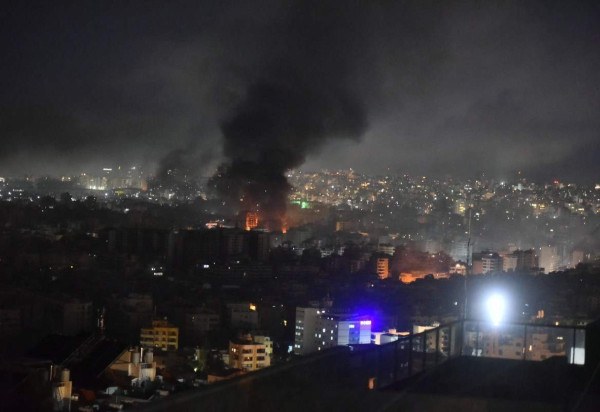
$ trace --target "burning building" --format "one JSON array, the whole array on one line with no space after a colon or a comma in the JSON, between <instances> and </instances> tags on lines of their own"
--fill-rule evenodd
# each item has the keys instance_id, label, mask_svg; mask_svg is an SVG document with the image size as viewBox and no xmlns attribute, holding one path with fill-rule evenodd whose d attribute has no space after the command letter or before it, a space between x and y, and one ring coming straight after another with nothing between
<instances>
[{"instance_id":1,"label":"burning building","mask_svg":"<svg viewBox=\"0 0 600 412\"><path fill-rule=\"evenodd\" d=\"M259 218L258 214L259 213L247 211L245 215L245 230L247 230L248 231L258 227L259 222Z\"/></svg>"},{"instance_id":2,"label":"burning building","mask_svg":"<svg viewBox=\"0 0 600 412\"><path fill-rule=\"evenodd\" d=\"M313 9L313 5L299 1L290 8L282 23L275 47L268 47L240 94L237 102L221 122L224 161L208 184L222 201L223 207L229 208L234 215L245 209L259 214L264 228L272 230L286 230L286 210L291 187L286 177L286 172L302 165L308 155L315 153L331 138L359 139L367 125L366 114L354 87L352 63L361 39L348 33L345 22L362 17L351 8L341 10L338 6L318 3L318 14ZM340 48L339 43L349 47Z\"/></svg>"}]
</instances>

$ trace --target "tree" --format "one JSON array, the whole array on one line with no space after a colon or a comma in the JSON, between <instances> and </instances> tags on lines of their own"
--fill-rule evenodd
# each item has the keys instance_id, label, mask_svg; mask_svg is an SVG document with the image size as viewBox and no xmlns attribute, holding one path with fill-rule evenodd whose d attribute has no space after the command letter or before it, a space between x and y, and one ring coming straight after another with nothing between
<instances>
[{"instance_id":1,"label":"tree","mask_svg":"<svg viewBox=\"0 0 600 412\"><path fill-rule=\"evenodd\" d=\"M72 200L72 197L70 193L68 192L64 192L60 194L60 202L63 204L67 205L71 204Z\"/></svg>"},{"instance_id":2,"label":"tree","mask_svg":"<svg viewBox=\"0 0 600 412\"><path fill-rule=\"evenodd\" d=\"M97 204L97 200L95 196L91 195L90 195L88 196L87 196L84 202L84 204L88 209L93 210L95 209Z\"/></svg>"}]
</instances>

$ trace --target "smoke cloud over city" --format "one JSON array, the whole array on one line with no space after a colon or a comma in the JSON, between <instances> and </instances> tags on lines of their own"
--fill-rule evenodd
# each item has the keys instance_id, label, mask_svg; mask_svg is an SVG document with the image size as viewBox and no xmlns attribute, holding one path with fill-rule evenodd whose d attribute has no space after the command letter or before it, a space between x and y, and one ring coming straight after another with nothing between
<instances>
[{"instance_id":1,"label":"smoke cloud over city","mask_svg":"<svg viewBox=\"0 0 600 412\"><path fill-rule=\"evenodd\" d=\"M292 8L281 25L287 29L278 37L278 45L263 56L256 78L251 80L242 94L241 99L221 123L224 142L223 152L226 159L211 182L217 192L235 208L258 211L278 226L284 217L289 187L284 172L302 165L309 154L317 152L327 139L342 138L358 139L365 130L367 123L365 110L349 82L353 62L348 55L359 47L341 27L356 25L357 14L351 8L341 15L331 7L315 7L311 4L300 2ZM342 43L344 36L348 41Z\"/></svg>"},{"instance_id":2,"label":"smoke cloud over city","mask_svg":"<svg viewBox=\"0 0 600 412\"><path fill-rule=\"evenodd\" d=\"M600 298L600 2L552 0L456 1L422 0L212 0L42 1L4 0L0 17L0 232L0 410L101 410L137 407L168 411L185 409L288 410L303 406L311 410L450 409L447 405L508 405L524 411L533 404L553 410L560 404L596 411L600 392L598 365ZM489 368L505 372L488 380Z\"/></svg>"},{"instance_id":3,"label":"smoke cloud over city","mask_svg":"<svg viewBox=\"0 0 600 412\"><path fill-rule=\"evenodd\" d=\"M202 175L211 175L220 163L222 173L244 168L233 163L271 160L279 149L282 164L266 165L269 171L302 165L306 169L349 168L368 173L402 172L415 175L472 177L482 172L491 177L508 178L521 170L522 176L547 181L557 178L592 183L599 174L599 108L600 56L597 52L600 15L596 2L562 2L546 1L489 3L409 2L351 2L325 1L280 2L267 0L220 2L208 1L180 1L168 8L145 2L37 4L10 1L1 19L0 38L4 63L0 69L1 94L0 101L0 174L72 174L132 163L143 165L147 171L157 171L160 159L177 149L212 155L198 164Z\"/></svg>"}]
</instances>

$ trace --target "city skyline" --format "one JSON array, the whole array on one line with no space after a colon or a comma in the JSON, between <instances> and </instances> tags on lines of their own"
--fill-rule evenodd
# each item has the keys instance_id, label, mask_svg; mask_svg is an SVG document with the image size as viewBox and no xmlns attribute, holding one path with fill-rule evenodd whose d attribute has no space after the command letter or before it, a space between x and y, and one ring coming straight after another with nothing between
<instances>
[{"instance_id":1,"label":"city skyline","mask_svg":"<svg viewBox=\"0 0 600 412\"><path fill-rule=\"evenodd\" d=\"M0 274L0 410L236 410L366 410L552 410L597 411L600 401L600 111L600 2L543 0L478 2L321 0L7 1L0 15Z\"/></svg>"}]
</instances>

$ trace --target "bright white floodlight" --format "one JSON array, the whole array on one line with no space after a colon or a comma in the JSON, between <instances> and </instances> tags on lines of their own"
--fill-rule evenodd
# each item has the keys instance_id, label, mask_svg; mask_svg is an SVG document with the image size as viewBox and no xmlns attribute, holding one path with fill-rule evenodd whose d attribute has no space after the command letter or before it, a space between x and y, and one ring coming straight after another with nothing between
<instances>
[{"instance_id":1,"label":"bright white floodlight","mask_svg":"<svg viewBox=\"0 0 600 412\"><path fill-rule=\"evenodd\" d=\"M505 313L506 307L506 302L504 296L496 293L490 296L487 301L487 309L491 320L494 325L498 326L503 319Z\"/></svg>"}]
</instances>

